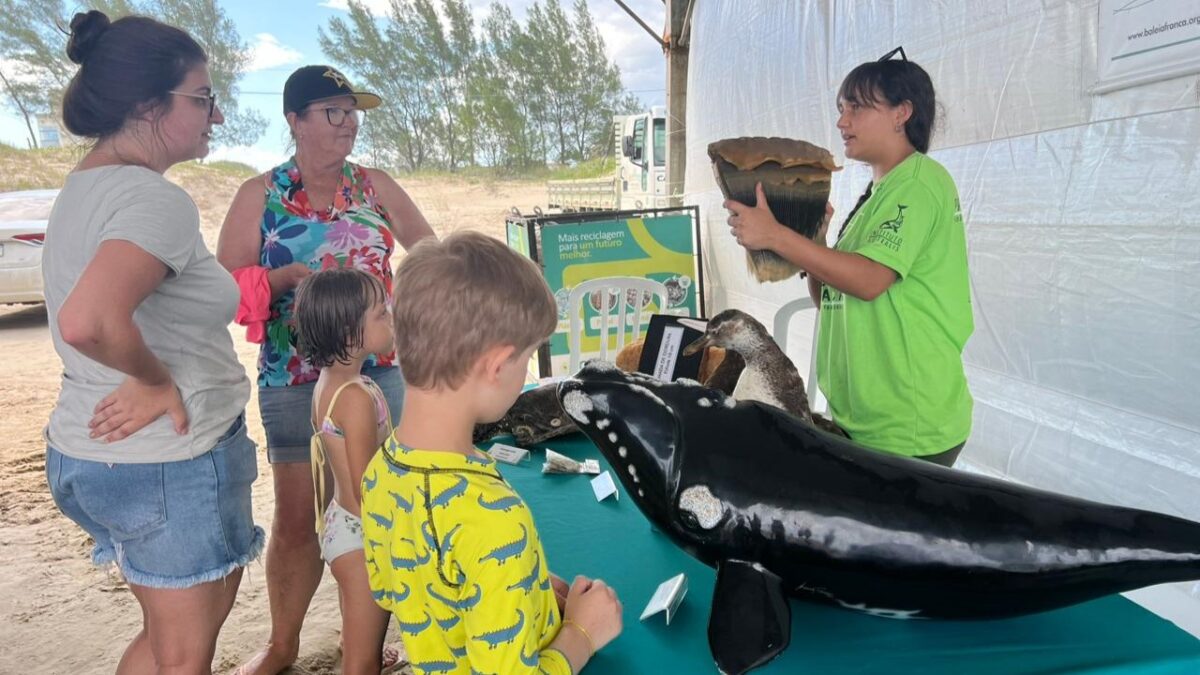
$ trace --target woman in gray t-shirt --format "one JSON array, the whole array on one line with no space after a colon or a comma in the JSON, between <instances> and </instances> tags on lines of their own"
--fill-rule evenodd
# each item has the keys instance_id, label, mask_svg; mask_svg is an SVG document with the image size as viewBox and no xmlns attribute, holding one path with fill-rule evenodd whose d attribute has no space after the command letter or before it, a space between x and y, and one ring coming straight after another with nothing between
<instances>
[{"instance_id":1,"label":"woman in gray t-shirt","mask_svg":"<svg viewBox=\"0 0 1200 675\"><path fill-rule=\"evenodd\" d=\"M47 427L47 477L56 505L94 539L93 561L100 564L116 563L141 606L144 626L125 651L118 670L209 672L219 630L234 600L244 566L259 555L265 534L251 519L250 487L257 474L254 444L248 439L242 417L250 385L237 360L227 327L239 303L236 285L206 247L200 235L197 207L185 193L162 176L171 165L206 156L213 125L221 124L203 49L183 31L144 17L127 17L111 23L103 13L92 11L74 17L67 56L83 66L71 81L63 101L64 124L74 135L94 139L96 143L68 177L50 216L43 258L44 285L53 341L64 366L63 386Z\"/></svg>"}]
</instances>

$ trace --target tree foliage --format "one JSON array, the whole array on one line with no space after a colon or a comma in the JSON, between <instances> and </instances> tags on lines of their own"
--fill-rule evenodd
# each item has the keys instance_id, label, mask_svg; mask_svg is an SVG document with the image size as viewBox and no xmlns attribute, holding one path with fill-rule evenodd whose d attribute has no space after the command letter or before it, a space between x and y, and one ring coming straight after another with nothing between
<instances>
[{"instance_id":1,"label":"tree foliage","mask_svg":"<svg viewBox=\"0 0 1200 675\"><path fill-rule=\"evenodd\" d=\"M113 19L132 14L150 16L185 30L204 47L209 57L208 65L219 104L227 121L215 129L214 140L217 145L252 145L266 128L267 120L255 111L240 111L237 104L238 82L248 64L250 56L233 23L214 0L94 0L85 5L54 0L0 0L0 14L5 18L0 24L0 72L10 85L0 84L6 104L26 116L32 138L33 130L29 117L58 111L64 90L78 67L66 57L67 27L74 12L97 8Z\"/></svg>"},{"instance_id":2,"label":"tree foliage","mask_svg":"<svg viewBox=\"0 0 1200 675\"><path fill-rule=\"evenodd\" d=\"M369 115L360 138L374 158L401 169L456 168L476 163L518 169L584 160L610 151L612 115L637 109L637 101L622 92L619 69L606 56L603 40L584 0L576 0L569 14L558 0L539 0L532 5L523 26L501 2L493 2L478 28L466 0L392 0L389 15L377 21L360 0L350 0L347 18L335 18L319 30L321 49L333 62L358 76L357 85L379 93L386 104Z\"/></svg>"}]
</instances>

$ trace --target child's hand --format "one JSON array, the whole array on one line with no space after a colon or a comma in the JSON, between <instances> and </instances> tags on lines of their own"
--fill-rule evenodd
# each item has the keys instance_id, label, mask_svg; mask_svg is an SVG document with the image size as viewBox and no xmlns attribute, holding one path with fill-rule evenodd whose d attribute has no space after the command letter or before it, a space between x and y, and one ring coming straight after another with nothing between
<instances>
[{"instance_id":1,"label":"child's hand","mask_svg":"<svg viewBox=\"0 0 1200 675\"><path fill-rule=\"evenodd\" d=\"M179 391L172 379L168 377L163 383L147 384L135 378L128 377L109 395L100 401L94 410L94 415L89 424L91 438L104 437L105 442L112 442L128 437L163 415L169 415L178 434L186 434L188 430L188 416Z\"/></svg>"},{"instance_id":2,"label":"child's hand","mask_svg":"<svg viewBox=\"0 0 1200 675\"><path fill-rule=\"evenodd\" d=\"M298 286L304 278L314 273L304 262L294 262L285 266L273 269L268 272L268 281L272 291L272 297L277 297Z\"/></svg>"},{"instance_id":3,"label":"child's hand","mask_svg":"<svg viewBox=\"0 0 1200 675\"><path fill-rule=\"evenodd\" d=\"M622 606L613 589L599 579L591 580L578 575L569 590L563 619L573 621L585 630L593 648L597 651L617 637L622 629Z\"/></svg>"}]
</instances>

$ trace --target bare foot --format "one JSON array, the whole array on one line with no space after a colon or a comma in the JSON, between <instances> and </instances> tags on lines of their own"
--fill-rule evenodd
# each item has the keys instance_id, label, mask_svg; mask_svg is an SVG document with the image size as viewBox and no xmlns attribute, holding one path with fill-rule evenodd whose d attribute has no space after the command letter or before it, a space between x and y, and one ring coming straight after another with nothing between
<instances>
[{"instance_id":1,"label":"bare foot","mask_svg":"<svg viewBox=\"0 0 1200 675\"><path fill-rule=\"evenodd\" d=\"M232 675L276 675L294 663L298 655L298 650L288 653L281 647L277 648L269 643L264 648L254 655L251 659L234 671Z\"/></svg>"}]
</instances>

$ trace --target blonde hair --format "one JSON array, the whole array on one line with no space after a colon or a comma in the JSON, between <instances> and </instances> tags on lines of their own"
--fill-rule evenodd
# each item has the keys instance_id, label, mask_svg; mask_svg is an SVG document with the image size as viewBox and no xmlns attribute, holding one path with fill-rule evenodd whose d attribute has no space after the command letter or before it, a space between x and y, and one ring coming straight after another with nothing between
<instances>
[{"instance_id":1,"label":"blonde hair","mask_svg":"<svg viewBox=\"0 0 1200 675\"><path fill-rule=\"evenodd\" d=\"M495 346L512 346L521 352L544 341L557 327L557 305L537 266L498 240L473 231L455 232L440 242L431 237L421 241L403 258L394 281L394 316L398 358L406 381L417 389L459 388L480 356Z\"/></svg>"}]
</instances>

